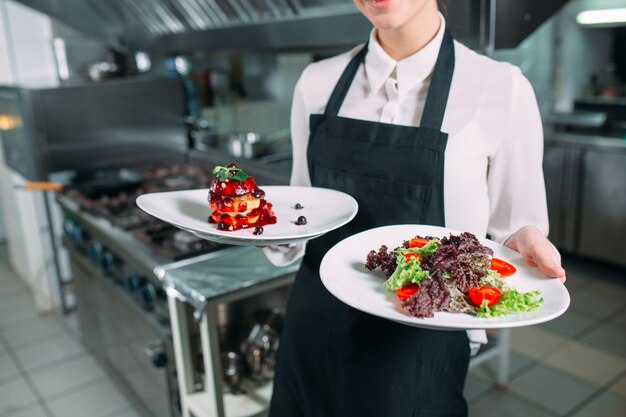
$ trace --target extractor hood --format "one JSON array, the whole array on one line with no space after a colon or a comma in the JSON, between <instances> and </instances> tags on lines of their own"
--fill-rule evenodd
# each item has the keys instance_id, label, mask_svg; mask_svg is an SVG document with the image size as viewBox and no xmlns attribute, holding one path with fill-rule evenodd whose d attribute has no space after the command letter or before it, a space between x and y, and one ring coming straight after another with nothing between
<instances>
[{"instance_id":1,"label":"extractor hood","mask_svg":"<svg viewBox=\"0 0 626 417\"><path fill-rule=\"evenodd\" d=\"M265 49L278 50L346 47L364 41L371 27L368 21L357 12L352 0L88 0L17 0L22 3L48 15L117 49L134 51L139 50L164 54L178 54L201 50ZM448 8L448 24L454 36L474 49L495 49L515 47L563 5L568 0L450 0Z\"/></svg>"}]
</instances>

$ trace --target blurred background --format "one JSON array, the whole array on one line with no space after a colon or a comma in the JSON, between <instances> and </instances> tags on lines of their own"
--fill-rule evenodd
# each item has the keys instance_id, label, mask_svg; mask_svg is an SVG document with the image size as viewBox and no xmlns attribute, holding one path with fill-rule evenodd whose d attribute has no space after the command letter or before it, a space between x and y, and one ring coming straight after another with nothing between
<instances>
[{"instance_id":1,"label":"blurred background","mask_svg":"<svg viewBox=\"0 0 626 417\"><path fill-rule=\"evenodd\" d=\"M349 0L5 0L0 2L0 417L257 416L266 413L285 302L296 266L283 269L270 266L257 251L206 242L147 216L135 207L135 197L144 192L207 187L210 167L235 161L264 185L287 184L291 167L289 114L294 86L303 69L310 63L346 51L367 38L371 27ZM565 315L544 325L489 334L489 343L473 360L465 391L472 416L557 416L590 417L626 416L626 0L456 0L448 2L447 21L454 38L482 54L518 65L534 87L544 123L545 139L544 166L550 218L550 238L563 254L573 304ZM246 284L223 272L219 261L233 257L242 267L231 274L246 277Z\"/></svg>"}]
</instances>

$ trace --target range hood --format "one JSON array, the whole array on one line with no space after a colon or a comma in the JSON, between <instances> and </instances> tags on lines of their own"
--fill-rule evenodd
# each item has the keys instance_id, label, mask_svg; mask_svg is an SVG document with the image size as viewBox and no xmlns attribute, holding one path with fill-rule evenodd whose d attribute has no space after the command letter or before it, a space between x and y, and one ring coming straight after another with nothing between
<instances>
[{"instance_id":1,"label":"range hood","mask_svg":"<svg viewBox=\"0 0 626 417\"><path fill-rule=\"evenodd\" d=\"M201 50L208 51L246 49L287 50L346 47L362 42L367 36L371 27L368 21L357 12L352 0L92 0L16 0L21 3L53 17L70 27L85 33L116 49L124 51L143 51L164 54L178 54ZM449 2L448 19L450 29L456 38L475 49L495 49L515 47L561 7L568 0L453 0Z\"/></svg>"}]
</instances>

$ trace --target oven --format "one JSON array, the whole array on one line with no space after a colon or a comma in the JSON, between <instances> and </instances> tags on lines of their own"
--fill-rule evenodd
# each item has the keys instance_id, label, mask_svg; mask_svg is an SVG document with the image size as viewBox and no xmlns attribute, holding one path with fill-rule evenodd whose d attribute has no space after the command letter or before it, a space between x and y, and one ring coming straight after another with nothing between
<instances>
[{"instance_id":1,"label":"oven","mask_svg":"<svg viewBox=\"0 0 626 417\"><path fill-rule=\"evenodd\" d=\"M155 168L137 169L143 179L140 185L93 194L79 186L69 187L67 191L57 196L64 218L64 232L63 243L69 254L76 297L80 337L86 347L105 368L138 411L146 417L180 417L180 405L167 298L155 269L181 264L201 264L210 258L242 249L203 240L143 213L135 204L135 197L144 192L206 187L208 183L207 169L186 165L172 165ZM241 382L245 380L255 384L265 383L273 374L275 348L261 352L253 339L261 329L277 336L280 332L282 317L289 290L287 286L238 301L220 304L217 312L219 343L225 363L224 383L232 394L243 393ZM199 329L194 323L192 307L186 305L192 354L197 363L192 377L199 390L205 380Z\"/></svg>"}]
</instances>

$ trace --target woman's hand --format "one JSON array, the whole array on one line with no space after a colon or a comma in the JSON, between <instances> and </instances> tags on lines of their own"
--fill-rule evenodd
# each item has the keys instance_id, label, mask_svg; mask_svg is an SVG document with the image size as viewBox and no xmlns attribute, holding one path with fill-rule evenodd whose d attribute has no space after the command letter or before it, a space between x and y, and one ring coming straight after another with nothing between
<instances>
[{"instance_id":1,"label":"woman's hand","mask_svg":"<svg viewBox=\"0 0 626 417\"><path fill-rule=\"evenodd\" d=\"M533 226L525 226L514 233L505 243L506 246L520 253L530 265L538 267L546 276L560 279L562 283L566 281L565 270L561 267L560 256L559 252L537 227Z\"/></svg>"}]
</instances>

